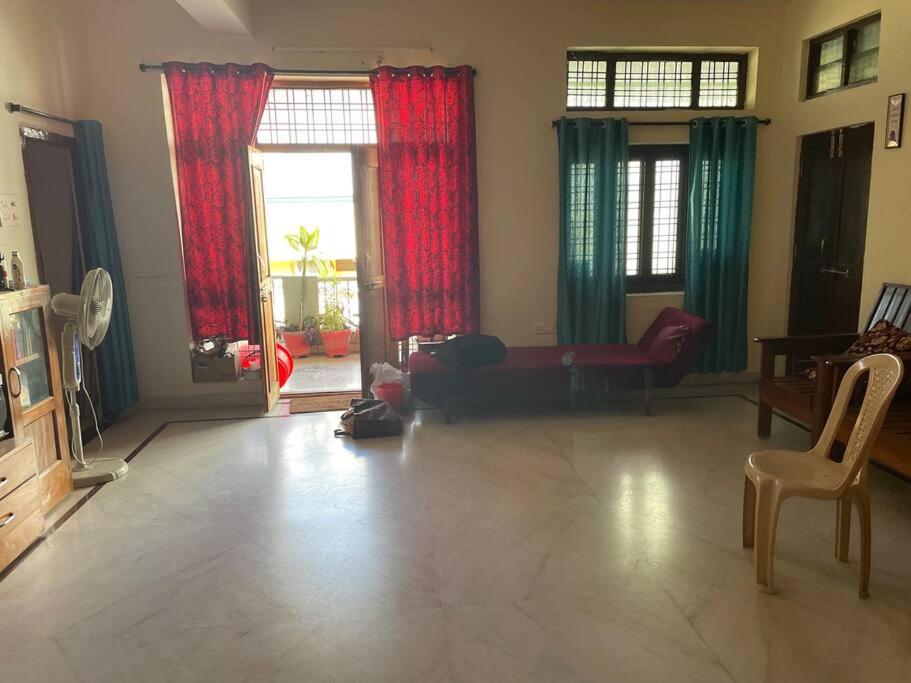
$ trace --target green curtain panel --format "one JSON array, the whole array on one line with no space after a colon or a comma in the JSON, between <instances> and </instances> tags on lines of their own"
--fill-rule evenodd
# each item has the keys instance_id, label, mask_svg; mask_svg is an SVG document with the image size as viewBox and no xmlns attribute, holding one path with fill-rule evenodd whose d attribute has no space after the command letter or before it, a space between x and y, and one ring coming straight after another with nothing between
<instances>
[{"instance_id":1,"label":"green curtain panel","mask_svg":"<svg viewBox=\"0 0 911 683\"><path fill-rule=\"evenodd\" d=\"M625 119L562 118L558 124L560 191L560 251L559 255L557 329L559 344L622 343L626 342L626 254L628 125Z\"/></svg>"},{"instance_id":2,"label":"green curtain panel","mask_svg":"<svg viewBox=\"0 0 911 683\"><path fill-rule=\"evenodd\" d=\"M76 145L76 185L86 269L100 267L106 270L112 278L114 302L111 321L107 336L95 352L98 361L102 415L105 421L112 422L118 419L138 401L138 389L133 347L126 293L107 172L101 124L96 121L78 121L74 126Z\"/></svg>"},{"instance_id":3,"label":"green curtain panel","mask_svg":"<svg viewBox=\"0 0 911 683\"><path fill-rule=\"evenodd\" d=\"M695 118L690 127L688 225L684 309L712 321L716 329L716 338L706 351L698 367L701 372L743 371L747 366L747 318L748 268L754 177L757 121L755 117Z\"/></svg>"}]
</instances>

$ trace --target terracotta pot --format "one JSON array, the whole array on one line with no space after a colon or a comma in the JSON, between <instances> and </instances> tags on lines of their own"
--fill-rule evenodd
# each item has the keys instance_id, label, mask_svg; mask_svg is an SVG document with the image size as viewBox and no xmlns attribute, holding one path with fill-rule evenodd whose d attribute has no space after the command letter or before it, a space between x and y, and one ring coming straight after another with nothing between
<instances>
[{"instance_id":1,"label":"terracotta pot","mask_svg":"<svg viewBox=\"0 0 911 683\"><path fill-rule=\"evenodd\" d=\"M311 351L311 347L307 333L301 332L284 331L282 335L285 345L293 357L306 357L310 355Z\"/></svg>"},{"instance_id":2,"label":"terracotta pot","mask_svg":"<svg viewBox=\"0 0 911 683\"><path fill-rule=\"evenodd\" d=\"M349 351L349 343L352 331L350 329L340 330L341 331L321 332L321 337L325 355L332 357L341 357L347 355Z\"/></svg>"}]
</instances>

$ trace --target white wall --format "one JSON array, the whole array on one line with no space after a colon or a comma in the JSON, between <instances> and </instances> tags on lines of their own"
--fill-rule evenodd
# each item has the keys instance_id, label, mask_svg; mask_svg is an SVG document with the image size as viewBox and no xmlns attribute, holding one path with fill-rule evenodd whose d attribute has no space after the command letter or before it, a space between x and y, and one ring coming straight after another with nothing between
<instances>
[{"instance_id":1,"label":"white wall","mask_svg":"<svg viewBox=\"0 0 911 683\"><path fill-rule=\"evenodd\" d=\"M911 4L908 0L840 0L836 3L826 0L794 0L788 4L785 22L785 67L779 116L786 135L795 141L801 135L859 123L875 122L875 127L862 298L859 324L863 325L883 281L911 283L911 262L909 255L911 228L911 117L906 110L903 148L885 150L885 120L888 95L903 92L911 94ZM803 61L802 44L810 38L879 10L882 14L881 43L878 82L801 102L800 66ZM790 164L796 164L797 150L795 146Z\"/></svg>"},{"instance_id":2,"label":"white wall","mask_svg":"<svg viewBox=\"0 0 911 683\"><path fill-rule=\"evenodd\" d=\"M564 113L565 51L572 46L654 45L759 47L760 68L755 115L773 116L777 83L781 9L772 2L745 0L732 4L723 0L579 1L571 3L469 0L463 3L347 0L319 4L277 0L258 3L255 38L221 38L205 32L175 3L158 0L86 0L93 98L88 113L104 122L139 364L140 388L143 398L258 390L253 385L195 385L191 382L187 352L186 312L159 76L137 71L139 61L263 61L278 67L321 68L371 68L379 57L391 65L472 63L479 70L476 92L482 281L482 328L514 345L552 344L555 337L533 335L535 322L554 322L556 307L557 211L556 141L550 121ZM769 297L782 299L788 270L781 263L788 252L789 220L767 208L786 187L767 169L788 145L781 126L761 129L754 237L750 333L779 327L786 314ZM637 336L662 304L679 302L679 296L631 298L630 336ZM686 140L686 129L636 129L634 141L647 135L654 141ZM361 47L358 52L303 52L288 48ZM431 46L432 52L399 52L369 48ZM635 118L687 118L686 112L631 115Z\"/></svg>"},{"instance_id":3,"label":"white wall","mask_svg":"<svg viewBox=\"0 0 911 683\"><path fill-rule=\"evenodd\" d=\"M68 118L78 117L81 103L90 99L88 80L85 76L85 41L79 1L62 3L52 0L4 1L0 5L2 12L0 23L0 100L4 106L11 101ZM70 126L19 113L11 114L4 109L0 113L0 193L16 195L24 213L21 227L0 227L0 251L9 259L11 250L19 250L25 266L26 277L37 282L37 266L28 206L19 130L21 124L69 135L73 134Z\"/></svg>"}]
</instances>

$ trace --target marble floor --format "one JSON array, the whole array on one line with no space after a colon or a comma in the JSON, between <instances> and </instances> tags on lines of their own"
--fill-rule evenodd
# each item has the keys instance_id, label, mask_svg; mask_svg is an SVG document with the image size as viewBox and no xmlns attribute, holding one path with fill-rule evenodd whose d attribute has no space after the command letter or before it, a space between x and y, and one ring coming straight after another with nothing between
<instances>
[{"instance_id":1,"label":"marble floor","mask_svg":"<svg viewBox=\"0 0 911 683\"><path fill-rule=\"evenodd\" d=\"M754 438L755 406L738 396L658 400L653 418L640 416L638 402L595 413L533 412L494 415L460 411L460 422L446 427L437 411L416 412L403 437L354 443L332 435L337 413L254 419L213 419L223 412L142 413L106 432L109 453L127 454L166 420L173 419L133 458L128 478L102 488L0 582L0 681L549 681L907 681L911 663L911 485L875 469L872 478L874 537L871 599L858 600L856 546L849 565L834 561L834 505L791 499L783 508L776 563L778 595L762 595L753 586L751 552L739 547L743 458L760 447L803 447L807 434L778 418L770 442Z\"/></svg>"},{"instance_id":2,"label":"marble floor","mask_svg":"<svg viewBox=\"0 0 911 683\"><path fill-rule=\"evenodd\" d=\"M305 393L319 393L361 391L361 378L360 357L356 352L344 357L336 358L318 355L294 359L294 371L281 391L282 395Z\"/></svg>"}]
</instances>

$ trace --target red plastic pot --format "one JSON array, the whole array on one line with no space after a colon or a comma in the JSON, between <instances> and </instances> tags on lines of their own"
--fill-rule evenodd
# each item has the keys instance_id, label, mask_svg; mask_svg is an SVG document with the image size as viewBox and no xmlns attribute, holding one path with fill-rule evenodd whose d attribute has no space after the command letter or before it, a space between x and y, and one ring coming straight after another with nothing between
<instances>
[{"instance_id":1,"label":"red plastic pot","mask_svg":"<svg viewBox=\"0 0 911 683\"><path fill-rule=\"evenodd\" d=\"M349 342L352 331L350 329L340 330L341 331L323 332L320 334L325 355L332 357L341 357L347 355L349 351Z\"/></svg>"},{"instance_id":2,"label":"red plastic pot","mask_svg":"<svg viewBox=\"0 0 911 683\"><path fill-rule=\"evenodd\" d=\"M310 355L311 351L311 347L307 333L303 332L286 331L282 331L282 337L285 345L293 357L306 357Z\"/></svg>"}]
</instances>

